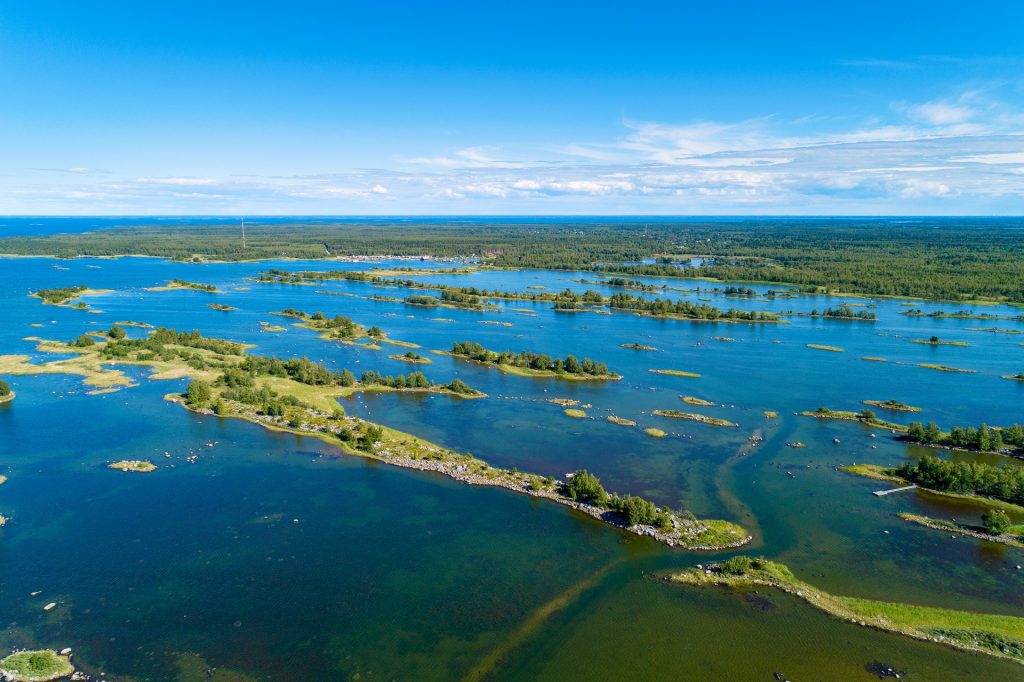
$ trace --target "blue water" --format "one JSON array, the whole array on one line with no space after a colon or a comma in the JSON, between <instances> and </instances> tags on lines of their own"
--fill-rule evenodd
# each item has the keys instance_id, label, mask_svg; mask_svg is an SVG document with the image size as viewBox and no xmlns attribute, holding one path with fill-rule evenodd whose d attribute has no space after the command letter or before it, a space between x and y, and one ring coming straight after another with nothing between
<instances>
[{"instance_id":1,"label":"blue water","mask_svg":"<svg viewBox=\"0 0 1024 682\"><path fill-rule=\"evenodd\" d=\"M73 646L78 664L113 679L189 679L182 653L262 679L457 679L515 641L491 672L507 679L565 679L569 667L595 679L622 679L626 661L644 661L639 676L762 680L780 668L796 679L869 679L862 665L879 656L918 672L916 679L942 679L943 671L989 679L1011 679L1018 667L839 623L779 596L770 612L757 611L733 595L665 586L643 574L691 565L706 558L632 537L551 504L343 456L321 441L271 433L249 424L194 415L161 400L187 382L147 380L145 370L134 370L140 386L90 397L76 376L5 376L19 397L0 411L0 512L13 519L0 533L0 601L9 645ZM1024 384L999 378L1024 368L1024 336L966 331L977 326L1024 331L1024 322L908 318L900 301L814 297L768 300L731 299L709 291L720 283L649 280L696 292L667 292L722 307L802 312L850 301L874 305L876 324L795 317L780 325L703 324L634 316L554 313L548 304L507 301L498 312L428 309L361 298L369 295L403 296L411 292L343 281L304 286L255 283L249 279L268 266L292 270L371 267L318 261L195 265L140 258L59 260L0 258L0 353L40 356L27 336L66 339L128 319L254 344L253 353L309 357L333 367L398 374L411 368L386 356L406 349L371 350L328 342L269 313L288 307L347 316L419 346L434 362L420 369L439 382L459 377L491 398L472 402L440 396L371 394L342 401L346 410L503 465L555 476L586 466L613 489L745 524L755 533L753 551L784 560L801 577L841 594L1021 615L1021 552L911 526L894 516L898 510L977 519L980 509L942 504L919 495L871 496L878 484L833 470L855 460L894 464L921 453L880 430L793 415L818 406L859 410L861 400L895 398L925 409L917 418L949 425L1024 422ZM592 384L522 378L427 352L460 340L476 340L488 347L594 357L625 377L620 383ZM486 271L470 275L421 276L420 281L517 290L616 290L578 282L592 273ZM84 299L97 313L41 305L30 290L82 283L114 292ZM535 610L589 579L592 583L521 640L514 636ZM697 411L738 422L740 429L725 429L655 417L655 408ZM223 294L145 291L172 278L216 284ZM107 461L149 457L161 467L147 476L108 471ZM662 441L604 420L612 414L669 431ZM570 397L589 404L587 421L566 418L551 397ZM914 366L925 361L976 370L977 374L946 374ZM971 343L967 348L910 343L933 335ZM699 372L697 380L650 374L651 367ZM755 429L767 440L747 456L736 455ZM977 311L1015 317L1020 309L986 305ZM713 400L715 407L687 407L682 394ZM962 305L914 302L926 311L961 309ZM289 326L285 334L262 333L259 321ZM808 349L807 342L842 347L843 354ZM651 353L621 348L629 341L655 346ZM211 301L236 306L234 313L213 311Z\"/></svg>"}]
</instances>

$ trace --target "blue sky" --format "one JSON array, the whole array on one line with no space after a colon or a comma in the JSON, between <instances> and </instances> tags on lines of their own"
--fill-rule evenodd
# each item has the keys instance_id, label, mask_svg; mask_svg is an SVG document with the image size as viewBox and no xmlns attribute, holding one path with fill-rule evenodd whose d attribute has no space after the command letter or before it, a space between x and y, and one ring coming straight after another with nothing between
<instances>
[{"instance_id":1,"label":"blue sky","mask_svg":"<svg viewBox=\"0 0 1024 682\"><path fill-rule=\"evenodd\" d=\"M0 213L17 214L1011 214L1024 215L1024 2L995 2L716 3L246 2L64 2L5 0L0 9Z\"/></svg>"}]
</instances>

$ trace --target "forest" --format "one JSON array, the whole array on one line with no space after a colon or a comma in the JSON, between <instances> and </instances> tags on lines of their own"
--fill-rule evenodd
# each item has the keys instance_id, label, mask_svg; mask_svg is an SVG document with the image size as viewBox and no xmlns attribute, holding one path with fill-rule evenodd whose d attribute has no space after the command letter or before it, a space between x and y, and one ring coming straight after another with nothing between
<instances>
[{"instance_id":1,"label":"forest","mask_svg":"<svg viewBox=\"0 0 1024 682\"><path fill-rule=\"evenodd\" d=\"M388 255L408 257L471 258L496 267L594 271L626 276L710 278L732 281L791 283L809 293L840 292L956 300L1002 300L1024 304L1024 220L1018 218L820 219L773 219L723 221L643 222L610 220L606 223L510 224L350 223L247 224L247 239L244 248L236 228L222 226L127 226L80 234L9 237L0 239L0 254L76 256L148 255L183 260L238 260Z\"/></svg>"}]
</instances>

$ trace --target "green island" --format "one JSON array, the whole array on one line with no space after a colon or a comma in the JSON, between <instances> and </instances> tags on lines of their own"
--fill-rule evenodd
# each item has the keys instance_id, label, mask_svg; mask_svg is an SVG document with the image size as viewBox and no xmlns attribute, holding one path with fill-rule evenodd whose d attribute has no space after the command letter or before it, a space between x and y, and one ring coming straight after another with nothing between
<instances>
[{"instance_id":1,"label":"green island","mask_svg":"<svg viewBox=\"0 0 1024 682\"><path fill-rule=\"evenodd\" d=\"M977 328L979 327L967 327L962 331L977 332L999 333L1003 334L1014 335L1024 334L1024 331L1013 329L1005 329L993 327Z\"/></svg>"},{"instance_id":2,"label":"green island","mask_svg":"<svg viewBox=\"0 0 1024 682\"><path fill-rule=\"evenodd\" d=\"M610 422L619 425L630 427L634 427L638 424L635 421L613 415L610 415L605 418Z\"/></svg>"},{"instance_id":3,"label":"green island","mask_svg":"<svg viewBox=\"0 0 1024 682\"><path fill-rule=\"evenodd\" d=\"M814 307L809 313L790 311L781 314L785 316L794 316L843 320L873 322L877 321L877 314L868 310L862 310L854 311L850 304L844 304L835 308L829 307L821 311Z\"/></svg>"},{"instance_id":4,"label":"green island","mask_svg":"<svg viewBox=\"0 0 1024 682\"><path fill-rule=\"evenodd\" d=\"M912 309L898 313L910 317L924 317L936 319L961 319L984 320L1015 320L1020 321L1024 315L1010 316L1003 316L986 313L980 313L969 310L962 310L954 312L934 311L930 313L926 313L919 309Z\"/></svg>"},{"instance_id":5,"label":"green island","mask_svg":"<svg viewBox=\"0 0 1024 682\"><path fill-rule=\"evenodd\" d=\"M887 359L881 357L871 356L866 356L861 358L862 360L872 362L879 362L883 363L887 362Z\"/></svg>"},{"instance_id":6,"label":"green island","mask_svg":"<svg viewBox=\"0 0 1024 682\"><path fill-rule=\"evenodd\" d=\"M165 399L198 413L241 419L272 430L319 438L344 452L401 467L436 472L469 484L495 486L561 503L600 520L673 546L707 550L741 546L752 539L740 526L727 521L696 519L691 513L659 509L645 499L607 494L596 478L584 471L564 482L548 477L493 467L478 458L448 450L405 433L345 414L336 399L360 391L430 392L464 398L486 397L457 379L443 385L432 383L418 371L405 377L381 377L379 373L365 372L359 381L348 369L338 372L304 358L283 359L247 354L245 345L203 336L198 332L179 332L161 327L145 339L112 339L82 347L54 341L39 341L37 351L76 355L77 364L65 359L35 366L27 356L0 356L0 372L12 368L23 374L44 372L82 374L89 382L123 386L131 383L123 373L107 366L120 364L152 367L151 379L192 378L184 394L170 393Z\"/></svg>"},{"instance_id":7,"label":"green island","mask_svg":"<svg viewBox=\"0 0 1024 682\"><path fill-rule=\"evenodd\" d=\"M604 363L585 358L580 362L574 355L569 355L564 359L552 357L548 355L522 351L518 353L506 351L500 353L486 349L481 344L471 341L462 341L453 344L451 352L433 351L439 354L446 354L456 357L495 367L506 373L522 376L537 377L555 377L574 380L619 380L621 376L610 372Z\"/></svg>"},{"instance_id":8,"label":"green island","mask_svg":"<svg viewBox=\"0 0 1024 682\"><path fill-rule=\"evenodd\" d=\"M927 339L916 339L912 340L913 343L930 345L935 346L945 346L968 347L969 343L961 341L948 341L940 339L938 336L933 336Z\"/></svg>"},{"instance_id":9,"label":"green island","mask_svg":"<svg viewBox=\"0 0 1024 682\"><path fill-rule=\"evenodd\" d=\"M1024 507L1024 468L1013 466L998 466L982 463L971 463L942 459L929 453L917 460L889 468L870 464L858 464L839 468L845 472L870 478L904 484L913 484L924 490L937 495L970 500L990 508L1023 513Z\"/></svg>"},{"instance_id":10,"label":"green island","mask_svg":"<svg viewBox=\"0 0 1024 682\"><path fill-rule=\"evenodd\" d=\"M1 379L0 380L0 404L13 401L16 396L15 392L10 387L8 383Z\"/></svg>"},{"instance_id":11,"label":"green island","mask_svg":"<svg viewBox=\"0 0 1024 682\"><path fill-rule=\"evenodd\" d=\"M931 363L919 363L917 366L924 368L950 373L976 373L976 370L964 369Z\"/></svg>"},{"instance_id":12,"label":"green island","mask_svg":"<svg viewBox=\"0 0 1024 682\"><path fill-rule=\"evenodd\" d=\"M700 378L701 374L686 371L670 369L649 369L648 372L661 375L692 378Z\"/></svg>"},{"instance_id":13,"label":"green island","mask_svg":"<svg viewBox=\"0 0 1024 682\"><path fill-rule=\"evenodd\" d=\"M1013 375L1006 375L1002 376L1003 379L1020 381L1024 382L1024 370Z\"/></svg>"},{"instance_id":14,"label":"green island","mask_svg":"<svg viewBox=\"0 0 1024 682\"><path fill-rule=\"evenodd\" d=\"M665 431L654 427L644 428L644 433L651 437L656 438L663 438L667 435Z\"/></svg>"},{"instance_id":15,"label":"green island","mask_svg":"<svg viewBox=\"0 0 1024 682\"><path fill-rule=\"evenodd\" d=\"M147 460L121 460L107 465L108 468L118 470L125 472L146 473L156 470L158 466Z\"/></svg>"},{"instance_id":16,"label":"green island","mask_svg":"<svg viewBox=\"0 0 1024 682\"><path fill-rule=\"evenodd\" d=\"M72 302L82 296L106 294L112 291L108 289L90 289L86 284L68 287L37 290L29 295L41 300L44 305L50 305L85 310L90 307L82 301Z\"/></svg>"},{"instance_id":17,"label":"green island","mask_svg":"<svg viewBox=\"0 0 1024 682\"><path fill-rule=\"evenodd\" d=\"M959 649L1024 662L1024 618L1000 615L983 614L947 609L832 595L796 578L785 565L760 558L736 556L720 564L695 567L669 576L667 580L674 583L701 586L715 586L746 589L756 586L772 587L793 595L839 619L865 626Z\"/></svg>"},{"instance_id":18,"label":"green island","mask_svg":"<svg viewBox=\"0 0 1024 682\"><path fill-rule=\"evenodd\" d=\"M58 654L56 651L47 649L15 652L0 660L0 675L9 682L47 682L72 675L76 669L70 662L70 656Z\"/></svg>"},{"instance_id":19,"label":"green island","mask_svg":"<svg viewBox=\"0 0 1024 682\"><path fill-rule=\"evenodd\" d=\"M573 418L580 419L588 417L587 413L582 409L574 408L568 408L563 411L566 416Z\"/></svg>"},{"instance_id":20,"label":"green island","mask_svg":"<svg viewBox=\"0 0 1024 682\"><path fill-rule=\"evenodd\" d=\"M279 333L288 332L287 328L264 321L259 322L260 331L267 333Z\"/></svg>"},{"instance_id":21,"label":"green island","mask_svg":"<svg viewBox=\"0 0 1024 682\"><path fill-rule=\"evenodd\" d=\"M146 288L147 291L154 291L193 290L208 293L219 293L218 288L213 285L191 282L179 279L173 279L168 281L166 285Z\"/></svg>"},{"instance_id":22,"label":"green island","mask_svg":"<svg viewBox=\"0 0 1024 682\"><path fill-rule=\"evenodd\" d=\"M218 303L212 303L207 306L215 310L225 312L236 311L237 308L229 305Z\"/></svg>"},{"instance_id":23,"label":"green island","mask_svg":"<svg viewBox=\"0 0 1024 682\"><path fill-rule=\"evenodd\" d=\"M808 348L825 351L834 352L845 352L844 349L838 347L811 343L807 343L806 346Z\"/></svg>"},{"instance_id":24,"label":"green island","mask_svg":"<svg viewBox=\"0 0 1024 682\"><path fill-rule=\"evenodd\" d=\"M551 398L546 401L563 407L571 407L579 405L580 401L572 399L564 398Z\"/></svg>"},{"instance_id":25,"label":"green island","mask_svg":"<svg viewBox=\"0 0 1024 682\"><path fill-rule=\"evenodd\" d=\"M680 398L684 403L697 406L712 406L716 403L692 396L681 396Z\"/></svg>"},{"instance_id":26,"label":"green island","mask_svg":"<svg viewBox=\"0 0 1024 682\"><path fill-rule=\"evenodd\" d=\"M129 320L125 321L118 321L114 323L117 325L123 327L130 327L150 329L154 328L153 325L143 322Z\"/></svg>"},{"instance_id":27,"label":"green island","mask_svg":"<svg viewBox=\"0 0 1024 682\"><path fill-rule=\"evenodd\" d=\"M411 351L409 351L403 354L393 354L388 356L390 359L405 362L412 364L431 364L432 360L428 358Z\"/></svg>"},{"instance_id":28,"label":"green island","mask_svg":"<svg viewBox=\"0 0 1024 682\"><path fill-rule=\"evenodd\" d=\"M903 402L892 399L882 401L876 400L863 400L863 404L892 411L903 412L921 412L922 408L909 405Z\"/></svg>"},{"instance_id":29,"label":"green island","mask_svg":"<svg viewBox=\"0 0 1024 682\"><path fill-rule=\"evenodd\" d=\"M621 347L635 350L646 351L657 351L658 349L652 346L636 343L622 343Z\"/></svg>"},{"instance_id":30,"label":"green island","mask_svg":"<svg viewBox=\"0 0 1024 682\"><path fill-rule=\"evenodd\" d=\"M358 340L367 339L371 342L369 346L365 344L361 347L379 349L378 343L386 343L392 345L410 348L419 348L417 344L390 339L385 332L376 326L367 328L346 316L337 315L331 319L318 311L311 315L293 308L289 308L272 314L300 320L293 326L318 331L321 339L338 341L350 345L357 345Z\"/></svg>"},{"instance_id":31,"label":"green island","mask_svg":"<svg viewBox=\"0 0 1024 682\"><path fill-rule=\"evenodd\" d=\"M773 410L764 410L763 414L765 418L770 420L778 418L778 412Z\"/></svg>"},{"instance_id":32,"label":"green island","mask_svg":"<svg viewBox=\"0 0 1024 682\"><path fill-rule=\"evenodd\" d=\"M942 519L936 519L926 516L905 512L897 514L902 519L932 529L964 535L991 542L999 543L1018 548L1024 548L1024 525L1012 525L1008 514L1000 509L993 509L983 514L981 526L975 526Z\"/></svg>"},{"instance_id":33,"label":"green island","mask_svg":"<svg viewBox=\"0 0 1024 682\"><path fill-rule=\"evenodd\" d=\"M665 410L657 409L652 412L653 415L668 418L693 421L714 426L729 427L737 427L738 425L733 422L724 419L709 417L705 415L694 413L689 413L676 410Z\"/></svg>"},{"instance_id":34,"label":"green island","mask_svg":"<svg viewBox=\"0 0 1024 682\"><path fill-rule=\"evenodd\" d=\"M240 245L234 227L194 224L119 227L90 233L7 237L0 239L0 254L62 257L140 255L164 257L183 261L272 259L287 251L292 258L319 259L372 254L405 257L429 255L436 258L457 258L485 254L481 265L507 268L589 270L632 278L645 276L789 284L808 294L848 293L970 302L991 301L1024 302L1024 264L1018 253L1016 235L980 218L962 218L953 223L939 219L924 219L897 229L870 219L852 220L841 226L824 218L774 222L770 231L756 221L659 222L621 220L605 225L566 222L541 226L514 222L462 225L391 222L322 224L297 221L284 225L254 225L249 228L251 242L247 248ZM678 258L679 244L700 244L699 251ZM821 240L822 226L829 228L830 239ZM652 264L628 265L649 258ZM703 258L700 264L690 262L695 255Z\"/></svg>"},{"instance_id":35,"label":"green island","mask_svg":"<svg viewBox=\"0 0 1024 682\"><path fill-rule=\"evenodd\" d=\"M815 411L804 411L800 415L814 418L857 422L871 426L887 429L898 432L906 432L908 427L901 424L880 419L871 409L863 409L858 412L841 410L834 410L820 405Z\"/></svg>"}]
</instances>

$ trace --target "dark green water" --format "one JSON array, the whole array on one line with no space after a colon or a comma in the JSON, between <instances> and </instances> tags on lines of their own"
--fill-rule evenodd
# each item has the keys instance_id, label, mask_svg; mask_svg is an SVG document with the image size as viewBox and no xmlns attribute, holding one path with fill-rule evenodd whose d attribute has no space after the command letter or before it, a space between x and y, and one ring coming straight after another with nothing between
<instances>
[{"instance_id":1,"label":"dark green water","mask_svg":"<svg viewBox=\"0 0 1024 682\"><path fill-rule=\"evenodd\" d=\"M649 575L709 560L622 533L552 504L346 457L317 440L267 432L252 425L191 414L161 400L185 382L148 381L140 371L140 386L109 395L87 396L79 379L65 376L6 377L19 397L0 411L0 512L13 520L0 531L0 607L7 646L73 647L77 665L111 679L202 679L183 671L181 654L199 654L208 666L239 671L258 679L458 679L475 671L499 679L698 679L769 680L776 670L795 680L873 679L863 666L877 659L907 671L909 680L1024 679L1019 666L840 623L781 593L753 601L740 594L665 585ZM381 394L345 400L345 409L505 466L558 475L587 466L612 488L744 523L756 533L755 551L786 562L803 579L840 594L1021 616L1024 552L914 527L895 517L899 510L970 519L981 511L908 494L874 498L878 483L833 470L852 461L892 464L919 453L875 430L792 415L819 405L856 410L861 400L895 398L920 407L941 425L1024 422L1024 384L999 379L1024 367L1022 336L965 331L972 326L1024 330L1022 322L906 318L898 301L877 301L875 325L803 318L779 326L704 325L623 315L554 314L547 304L512 302L497 314L408 307L316 291L404 296L406 292L341 282L312 287L255 284L244 279L269 266L326 269L327 263L184 265L143 259L57 261L0 259L0 353L36 354L26 336L66 339L128 318L258 344L253 352L318 359L336 367L397 373L410 369L379 352L324 342L305 329L262 335L258 322L285 307L345 314L430 350L469 338L490 347L592 356L626 377L613 385L587 385L513 377L439 356L423 371L439 381L458 376L493 397L477 401ZM437 280L489 288L586 288L573 273L499 272ZM87 300L101 315L40 305L28 290L80 283L116 292ZM810 310L841 302L823 297L747 302L705 293L719 307ZM739 430L654 418L653 409L690 409L739 422ZM143 291L173 277L217 284L225 294ZM144 477L108 471L104 464L121 458L151 458L162 468ZM544 399L569 396L590 404L594 420L571 420ZM603 420L609 413L670 431L662 441ZM934 334L972 345L934 348L908 342ZM978 370L977 374L945 374L912 366L922 361ZM650 367L699 371L700 380L652 375ZM756 428L767 438L748 455L736 455ZM696 395L725 406L688 408L678 396ZM622 349L626 341L657 346L657 354ZM806 349L806 343L840 346L845 354ZM240 308L228 314L207 308L214 300ZM992 306L978 311L1015 316L1016 309ZM864 355L887 357L888 364L863 362ZM780 412L775 423L763 420L765 408ZM923 303L926 311L963 307Z\"/></svg>"}]
</instances>

